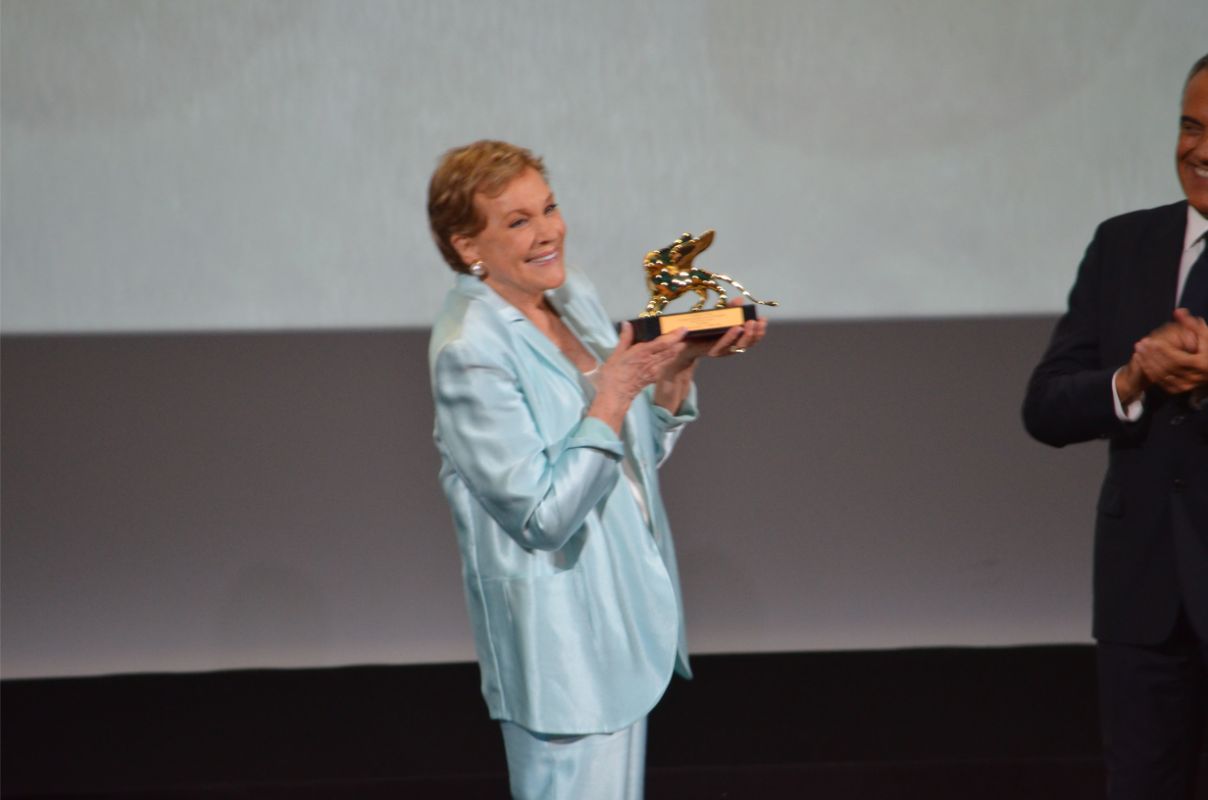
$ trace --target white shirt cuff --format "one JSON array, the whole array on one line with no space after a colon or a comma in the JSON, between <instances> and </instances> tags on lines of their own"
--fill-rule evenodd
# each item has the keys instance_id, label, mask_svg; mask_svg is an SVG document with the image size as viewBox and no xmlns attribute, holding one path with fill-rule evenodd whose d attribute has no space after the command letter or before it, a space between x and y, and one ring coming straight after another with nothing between
<instances>
[{"instance_id":1,"label":"white shirt cuff","mask_svg":"<svg viewBox=\"0 0 1208 800\"><path fill-rule=\"evenodd\" d=\"M1111 388L1113 401L1116 417L1123 422L1135 422L1141 417L1143 410L1143 397L1137 399L1130 403L1126 409L1124 408L1117 392L1115 379L1120 370L1118 370L1112 375Z\"/></svg>"}]
</instances>

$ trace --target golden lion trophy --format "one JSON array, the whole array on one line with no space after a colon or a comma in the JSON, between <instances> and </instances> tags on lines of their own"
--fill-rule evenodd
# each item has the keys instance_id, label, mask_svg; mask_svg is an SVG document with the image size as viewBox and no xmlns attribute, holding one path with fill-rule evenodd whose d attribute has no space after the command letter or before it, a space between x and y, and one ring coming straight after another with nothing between
<instances>
[{"instance_id":1,"label":"golden lion trophy","mask_svg":"<svg viewBox=\"0 0 1208 800\"><path fill-rule=\"evenodd\" d=\"M720 335L730 328L757 317L754 305L729 306L727 293L719 281L731 285L754 304L776 307L778 302L757 299L731 276L707 271L694 265L694 259L710 246L714 237L714 230L707 230L698 237L686 232L665 248L650 251L645 257L644 267L651 296L644 312L632 321L635 341L647 341L665 333L688 327L688 338L702 338ZM669 302L688 292L694 292L700 297L689 311L663 315L663 310ZM706 309L710 291L718 298L712 308Z\"/></svg>"}]
</instances>

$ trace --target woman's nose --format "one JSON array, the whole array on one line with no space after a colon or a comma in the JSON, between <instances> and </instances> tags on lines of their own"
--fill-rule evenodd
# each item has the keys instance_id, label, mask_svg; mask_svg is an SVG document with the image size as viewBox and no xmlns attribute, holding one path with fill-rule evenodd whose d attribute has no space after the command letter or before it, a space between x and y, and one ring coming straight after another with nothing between
<instances>
[{"instance_id":1,"label":"woman's nose","mask_svg":"<svg viewBox=\"0 0 1208 800\"><path fill-rule=\"evenodd\" d=\"M550 241L558 238L561 234L563 224L560 218L556 216L542 218L538 231L540 241Z\"/></svg>"}]
</instances>

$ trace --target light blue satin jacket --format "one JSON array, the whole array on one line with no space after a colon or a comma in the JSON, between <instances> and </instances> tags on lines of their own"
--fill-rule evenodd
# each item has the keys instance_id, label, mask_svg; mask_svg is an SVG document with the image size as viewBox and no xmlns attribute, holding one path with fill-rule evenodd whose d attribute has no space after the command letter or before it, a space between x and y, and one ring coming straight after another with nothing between
<instances>
[{"instance_id":1,"label":"light blue satin jacket","mask_svg":"<svg viewBox=\"0 0 1208 800\"><path fill-rule=\"evenodd\" d=\"M684 423L696 417L695 386L676 417L653 404L649 387L632 402L621 439L602 420L584 416L589 402L583 376L522 313L473 276L459 274L434 327L428 355L436 410L435 439L442 461L440 481L451 507L462 559L464 585L481 670L482 688L491 716L541 733L584 734L619 731L648 713L662 695L674 670L689 677L679 582L669 526L658 488L656 469L669 453ZM603 361L616 345L616 333L585 275L568 268L566 283L546 296L588 349ZM622 458L629 458L649 512L649 526L622 470Z\"/></svg>"}]
</instances>

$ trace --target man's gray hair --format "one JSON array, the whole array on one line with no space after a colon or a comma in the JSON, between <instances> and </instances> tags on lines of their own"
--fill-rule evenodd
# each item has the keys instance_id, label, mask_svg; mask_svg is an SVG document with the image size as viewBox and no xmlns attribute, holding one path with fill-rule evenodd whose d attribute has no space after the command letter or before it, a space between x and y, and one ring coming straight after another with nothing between
<instances>
[{"instance_id":1,"label":"man's gray hair","mask_svg":"<svg viewBox=\"0 0 1208 800\"><path fill-rule=\"evenodd\" d=\"M1208 53L1195 62L1190 71L1185 82L1184 93L1193 78L1202 71L1208 70Z\"/></svg>"}]
</instances>

